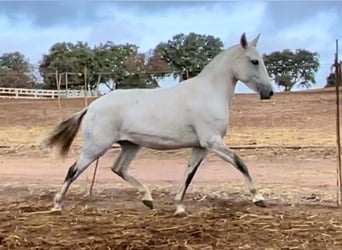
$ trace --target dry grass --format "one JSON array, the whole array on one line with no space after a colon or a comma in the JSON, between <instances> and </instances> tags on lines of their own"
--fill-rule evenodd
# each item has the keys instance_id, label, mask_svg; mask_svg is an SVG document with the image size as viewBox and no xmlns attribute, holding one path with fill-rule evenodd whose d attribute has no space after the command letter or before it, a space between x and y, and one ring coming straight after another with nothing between
<instances>
[{"instance_id":1,"label":"dry grass","mask_svg":"<svg viewBox=\"0 0 342 250\"><path fill-rule=\"evenodd\" d=\"M225 139L226 143L232 147L242 147L237 150L241 156L252 157L287 157L290 155L301 158L305 157L312 158L321 158L334 157L335 153L335 136L333 133L324 131L317 129L305 129L299 130L288 128L271 128L263 130L259 128L232 128L229 132ZM0 139L3 148L0 151L0 155L9 156L27 155L36 156L48 156L51 152L46 149L41 147L40 143L53 126L47 126L45 127L33 127L29 128L23 127L9 127L0 129ZM163 151L143 150L139 157L144 157L157 159L164 158L176 158L187 157L190 151L188 150L177 150ZM70 155L74 155L78 154L82 141L81 133L79 133L75 139L71 149ZM304 149L287 149L284 147L297 147L298 145ZM269 148L261 149L264 145ZM252 147L244 150L243 147Z\"/></svg>"},{"instance_id":2,"label":"dry grass","mask_svg":"<svg viewBox=\"0 0 342 250\"><path fill-rule=\"evenodd\" d=\"M229 132L225 139L228 144L234 146L248 145L269 146L274 146L278 147L285 146L321 146L325 147L330 146L334 146L336 142L335 134L330 131L326 131L319 128L311 129L312 128L307 129L305 128L301 129L284 127L277 127L264 129L258 128L249 127L241 129L234 127Z\"/></svg>"},{"instance_id":3,"label":"dry grass","mask_svg":"<svg viewBox=\"0 0 342 250\"><path fill-rule=\"evenodd\" d=\"M239 129L235 127L230 129L225 139L228 144L232 146L254 145L277 146L334 146L336 142L335 135L329 131L323 131L319 128L313 129L301 129L301 130L289 128L268 128L263 130L259 128L248 127ZM3 146L28 145L38 146L41 141L52 128L52 126L30 127L21 127L17 126L15 127L4 127L0 128L0 139ZM75 144L80 144L81 142L80 132L75 140Z\"/></svg>"},{"instance_id":4,"label":"dry grass","mask_svg":"<svg viewBox=\"0 0 342 250\"><path fill-rule=\"evenodd\" d=\"M106 190L96 194L96 198L82 197L74 191L70 193L65 211L59 215L44 212L50 210L51 193L41 193L37 196L24 197L18 202L11 202L0 207L0 249L76 249L311 249L339 249L342 245L342 221L339 210L317 202L304 204L292 204L279 201L270 203L267 209L259 208L253 205L249 201L241 200L241 193L228 193L230 199L214 197L194 192L188 194L187 203L190 214L187 218L177 218L173 216L173 207L170 202L173 195L162 189L157 189L153 191L158 208L154 210L146 210L138 201L134 192L125 190Z\"/></svg>"},{"instance_id":5,"label":"dry grass","mask_svg":"<svg viewBox=\"0 0 342 250\"><path fill-rule=\"evenodd\" d=\"M333 147L335 143L334 101L336 96L333 91L326 90L307 93L278 94L270 101L260 101L256 95L236 95L231 112L230 127L225 140L231 146L266 146L281 147L285 146L324 147L320 151ZM0 129L1 150L1 154L36 154L46 155L47 151L39 147L40 142L52 127L60 121L60 116L65 117L80 109L84 106L84 99L62 100L62 111L58 112L56 100L0 100L0 107L5 107L0 114L2 125ZM81 142L81 137L79 133L72 148L77 151ZM178 150L175 154L183 155ZM163 154L170 155L170 151Z\"/></svg>"}]
</instances>

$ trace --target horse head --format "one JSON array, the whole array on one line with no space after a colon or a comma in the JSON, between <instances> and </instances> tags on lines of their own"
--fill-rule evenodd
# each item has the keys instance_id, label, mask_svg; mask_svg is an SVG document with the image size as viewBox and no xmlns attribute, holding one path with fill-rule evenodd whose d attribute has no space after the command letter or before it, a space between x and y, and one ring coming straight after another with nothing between
<instances>
[{"instance_id":1,"label":"horse head","mask_svg":"<svg viewBox=\"0 0 342 250\"><path fill-rule=\"evenodd\" d=\"M253 40L250 42L248 42L245 33L243 33L240 39L240 44L239 48L240 52L236 59L232 69L233 73L235 79L242 82L251 89L258 93L261 99L270 99L273 94L273 90L268 72L267 71L262 57L256 48L260 35L260 34Z\"/></svg>"}]
</instances>

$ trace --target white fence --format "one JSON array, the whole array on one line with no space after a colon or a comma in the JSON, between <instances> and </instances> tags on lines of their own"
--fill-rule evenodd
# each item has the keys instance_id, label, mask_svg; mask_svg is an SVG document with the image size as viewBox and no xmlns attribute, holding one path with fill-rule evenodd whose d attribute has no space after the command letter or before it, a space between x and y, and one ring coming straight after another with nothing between
<instances>
[{"instance_id":1,"label":"white fence","mask_svg":"<svg viewBox=\"0 0 342 250\"><path fill-rule=\"evenodd\" d=\"M58 90L54 90L34 89L12 88L0 88L0 98L5 98L28 99L53 99L58 98ZM98 94L97 90L91 90L87 91L83 90L61 90L59 92L60 94L60 98L78 98L87 96L88 97L96 97L99 95Z\"/></svg>"}]
</instances>

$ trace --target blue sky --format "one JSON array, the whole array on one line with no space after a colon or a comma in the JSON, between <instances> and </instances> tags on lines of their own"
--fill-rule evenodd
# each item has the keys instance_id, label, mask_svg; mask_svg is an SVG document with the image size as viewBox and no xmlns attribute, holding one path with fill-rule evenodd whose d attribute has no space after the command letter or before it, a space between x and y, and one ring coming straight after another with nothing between
<instances>
[{"instance_id":1,"label":"blue sky","mask_svg":"<svg viewBox=\"0 0 342 250\"><path fill-rule=\"evenodd\" d=\"M336 39L342 39L342 2L336 1L223 1L219 2L211 1L15 1L0 1L0 54L12 51L20 51L28 57L31 63L37 65L43 54L47 52L54 43L64 41L86 41L91 45L110 40L116 43L135 43L140 47L140 51L145 52L153 48L161 41L166 41L176 34L194 32L202 34L210 34L221 38L226 48L238 42L242 33L246 32L248 38L252 39L261 32L258 48L261 53L269 53L276 50L303 48L320 53L321 67L316 78L318 83L316 87L323 86L333 60ZM173 79L166 79L161 86L168 86L174 84ZM247 88L239 83L238 92L246 92Z\"/></svg>"}]
</instances>

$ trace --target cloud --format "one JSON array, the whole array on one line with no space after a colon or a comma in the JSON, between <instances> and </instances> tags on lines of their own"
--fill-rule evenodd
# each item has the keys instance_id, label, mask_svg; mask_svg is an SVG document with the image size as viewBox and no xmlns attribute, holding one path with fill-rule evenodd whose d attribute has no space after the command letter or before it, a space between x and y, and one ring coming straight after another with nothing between
<instances>
[{"instance_id":1,"label":"cloud","mask_svg":"<svg viewBox=\"0 0 342 250\"><path fill-rule=\"evenodd\" d=\"M236 42L240 35L244 32L252 33L261 25L262 19L266 4L249 3L249 7L244 3L240 4L231 2L220 2L207 6L197 5L181 8L176 10L170 7L162 9L158 12L152 15L148 12L139 12L139 7L130 11L124 12L113 8L106 11L107 15L104 21L97 24L92 30L90 40L96 43L105 39L114 41L127 39L127 41L135 42L140 45L141 50L145 51L156 46L160 41L166 41L176 34L194 32L202 34L210 34L220 37L227 47ZM247 17L241 19L241 13L248 7L252 9ZM115 20L111 20L109 16L116 16ZM158 3L159 8L162 4ZM235 23L239 23L238 27Z\"/></svg>"},{"instance_id":2,"label":"cloud","mask_svg":"<svg viewBox=\"0 0 342 250\"><path fill-rule=\"evenodd\" d=\"M190 5L189 3L165 4L157 2L155 9L161 8L160 12L151 15L147 7L141 13L142 5L132 5L124 11L113 4L99 4L91 13L88 19L92 20L92 22L86 21L83 25L75 26L68 22L67 24L62 23L48 27L37 26L30 16L34 14L22 7L17 13L26 10L27 14L18 16L15 20L15 22L6 15L0 18L0 26L4 32L0 40L2 44L8 41L14 41L1 48L0 53L11 48L15 50L26 50L34 63L39 57L34 51L41 50L40 54L46 52L50 46L56 42L65 41L75 41L80 40L87 41L91 44L96 44L110 40L116 43L120 43L131 42L139 45L142 51L146 51L156 46L159 42L168 40L174 35L178 33L184 33L195 32L203 34L211 34L219 37L225 42L226 46L230 46L232 42L235 43L243 31L252 32L261 22L265 4L252 4L253 10L248 17L241 22L241 11L246 8L245 4L239 4L230 2L226 3L219 2L208 6L204 4L198 4ZM74 22L80 23L83 18L79 17L74 17L79 20ZM175 11L176 6L184 6L180 10ZM250 25L253 19L260 20ZM51 6L44 11L49 12L52 8ZM58 11L58 5L52 4ZM239 27L233 24L240 22ZM29 10L36 9L31 6ZM36 10L35 14L42 12ZM151 6L154 2L148 2ZM97 16L93 20L91 16ZM43 8L47 2L44 2ZM232 13L227 15L228 11Z\"/></svg>"},{"instance_id":3,"label":"cloud","mask_svg":"<svg viewBox=\"0 0 342 250\"><path fill-rule=\"evenodd\" d=\"M24 1L0 1L0 15L7 17L11 23L16 23L23 17L28 18L36 27L49 27L63 25L69 26L90 24L99 21L103 18L105 11L115 9L119 12L131 11L142 12L153 14L167 10L176 10L180 8L184 8L200 6L209 6L218 2L215 1L56 1L52 0L38 1L22 0Z\"/></svg>"},{"instance_id":4,"label":"cloud","mask_svg":"<svg viewBox=\"0 0 342 250\"><path fill-rule=\"evenodd\" d=\"M326 78L330 71L331 64L333 63L333 56L335 52L335 40L338 35L337 25L335 25L341 21L341 16L336 9L331 10L330 8L318 11L305 18L301 19L297 22L283 28L276 30L271 34L263 38L265 39L261 42L260 51L273 51L287 49L295 50L296 49L304 49L318 53L320 60L320 67L318 72L316 75L317 86L313 88L325 86Z\"/></svg>"},{"instance_id":5,"label":"cloud","mask_svg":"<svg viewBox=\"0 0 342 250\"><path fill-rule=\"evenodd\" d=\"M270 1L268 5L268 16L269 20L273 22L273 29L280 29L292 27L292 25L296 25L306 19L310 19L318 13L322 11L327 12L331 12L342 13L342 2L338 1L318 1L314 0L312 1Z\"/></svg>"},{"instance_id":6,"label":"cloud","mask_svg":"<svg viewBox=\"0 0 342 250\"><path fill-rule=\"evenodd\" d=\"M10 28L4 29L2 27L7 25L5 24L10 22L7 20L0 19L0 29L4 31L0 37L0 54L7 52L14 51L19 51L25 54L30 60L31 64L37 64L42 57L43 54L48 52L48 49L55 43L61 41L66 41L75 42L79 40L85 40L88 36L89 32L87 28L78 28L76 32L66 27L56 27L48 29L37 29L24 20L23 18L21 23L19 23L15 26L9 25Z\"/></svg>"},{"instance_id":7,"label":"cloud","mask_svg":"<svg viewBox=\"0 0 342 250\"><path fill-rule=\"evenodd\" d=\"M84 1L35 1L0 2L0 53L19 50L29 57L32 63L37 64L41 57L54 43L62 41L87 41L91 46L109 40L115 43L133 43L138 45L141 51L145 52L153 48L161 41L166 41L176 34L194 32L202 34L209 34L220 37L226 47L237 43L242 32L246 32L247 38L251 40L260 32L261 36L258 48L261 53L269 53L275 50L305 48L319 53L322 61L321 70L317 76L320 86L324 85L325 77L332 62L336 37L342 38L340 26L342 19L342 2L312 1L314 2L274 1L261 2L255 1L220 2L208 1L119 1L114 2ZM247 90L239 84L239 90Z\"/></svg>"},{"instance_id":8,"label":"cloud","mask_svg":"<svg viewBox=\"0 0 342 250\"><path fill-rule=\"evenodd\" d=\"M79 1L0 1L0 15L6 17L13 24L20 22L23 17L27 19L34 26L43 28L64 25L85 25L91 23L95 19L97 19L97 9L106 4L99 2L100 3L84 1L81 5Z\"/></svg>"}]
</instances>

